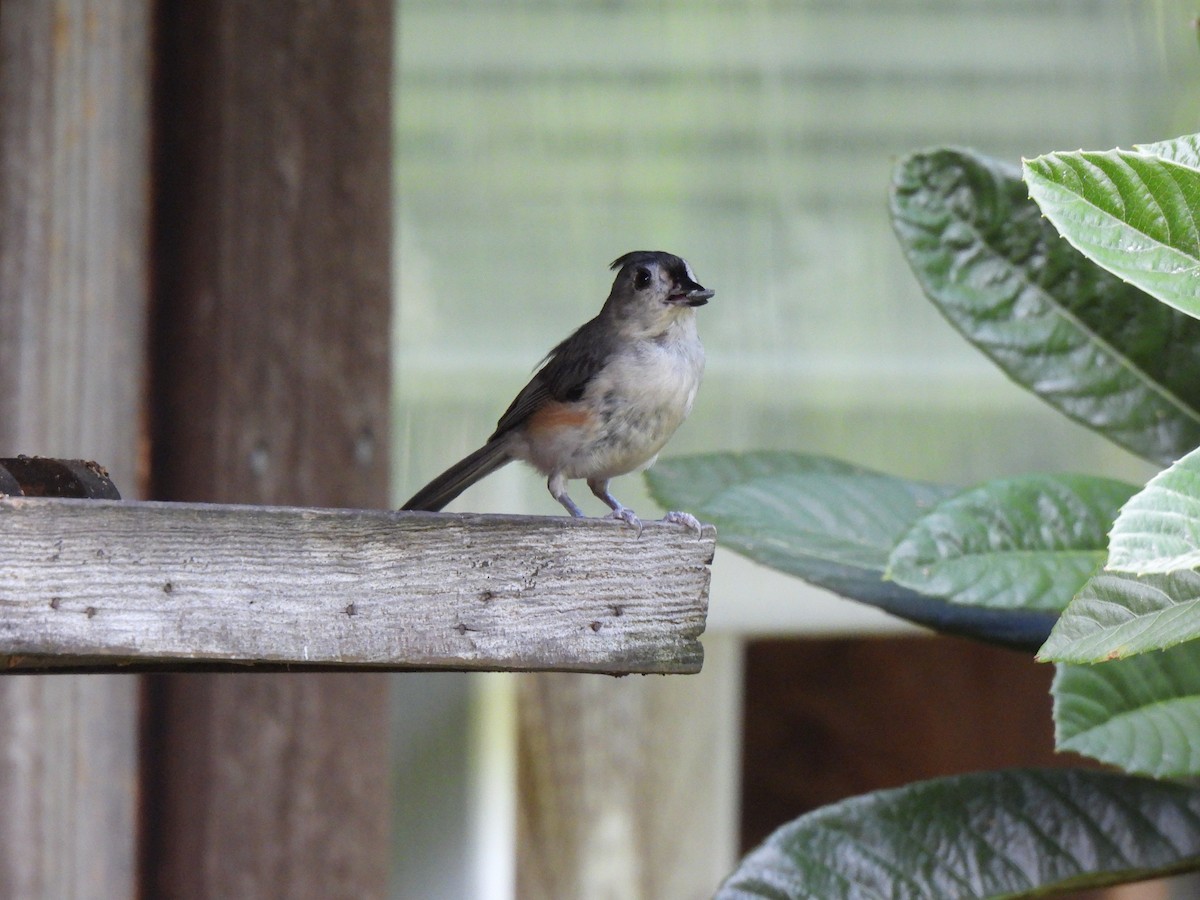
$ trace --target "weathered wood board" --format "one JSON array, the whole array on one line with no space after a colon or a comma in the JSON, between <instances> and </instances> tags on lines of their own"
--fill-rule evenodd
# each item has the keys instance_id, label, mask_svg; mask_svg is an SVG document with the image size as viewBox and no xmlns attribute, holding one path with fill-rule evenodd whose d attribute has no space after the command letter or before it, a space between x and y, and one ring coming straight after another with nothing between
<instances>
[{"instance_id":1,"label":"weathered wood board","mask_svg":"<svg viewBox=\"0 0 1200 900\"><path fill-rule=\"evenodd\" d=\"M355 667L689 673L700 669L715 531L707 526L701 535L678 526L649 522L641 534L620 523L606 520L9 497L0 499L0 662L10 671L56 667L111 670L210 664Z\"/></svg>"}]
</instances>

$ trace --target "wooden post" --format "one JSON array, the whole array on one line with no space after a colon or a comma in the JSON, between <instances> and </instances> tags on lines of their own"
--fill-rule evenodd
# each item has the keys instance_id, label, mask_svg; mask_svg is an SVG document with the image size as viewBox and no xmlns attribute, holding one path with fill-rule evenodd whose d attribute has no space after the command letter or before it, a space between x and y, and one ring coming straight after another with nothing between
<instances>
[{"instance_id":1,"label":"wooden post","mask_svg":"<svg viewBox=\"0 0 1200 900\"><path fill-rule=\"evenodd\" d=\"M389 330L391 219L390 98L393 0L192 0L159 5L158 177L153 488L160 499L378 507L388 505ZM147 897L382 897L389 867L386 676L340 675L173 675L156 680L146 741L156 778L146 835Z\"/></svg>"},{"instance_id":2,"label":"wooden post","mask_svg":"<svg viewBox=\"0 0 1200 900\"><path fill-rule=\"evenodd\" d=\"M640 676L617 679L602 676L553 673L521 676L519 693L517 897L521 900L608 900L698 900L709 896L735 863L737 839L741 640L727 635L708 637L702 674L685 678Z\"/></svg>"},{"instance_id":3,"label":"wooden post","mask_svg":"<svg viewBox=\"0 0 1200 900\"><path fill-rule=\"evenodd\" d=\"M143 385L147 210L148 0L4 0L0 5L0 455L37 454L107 459L125 496L136 497L139 489L139 403ZM137 678L65 677L8 679L0 687L0 856L0 897L132 897L135 893L135 855Z\"/></svg>"}]
</instances>

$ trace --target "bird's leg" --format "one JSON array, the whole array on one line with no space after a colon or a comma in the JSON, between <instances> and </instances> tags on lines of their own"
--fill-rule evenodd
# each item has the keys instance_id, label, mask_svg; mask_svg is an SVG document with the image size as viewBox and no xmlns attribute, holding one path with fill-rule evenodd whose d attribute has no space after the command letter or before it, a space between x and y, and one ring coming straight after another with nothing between
<instances>
[{"instance_id":1,"label":"bird's leg","mask_svg":"<svg viewBox=\"0 0 1200 900\"><path fill-rule=\"evenodd\" d=\"M600 499L615 512L624 509L622 505L608 490L608 479L587 479L587 485L596 497Z\"/></svg>"},{"instance_id":2,"label":"bird's leg","mask_svg":"<svg viewBox=\"0 0 1200 900\"><path fill-rule=\"evenodd\" d=\"M587 483L593 494L604 502L613 510L611 517L624 522L636 528L640 536L643 527L642 522L632 510L623 506L608 490L608 479L588 479Z\"/></svg>"},{"instance_id":3,"label":"bird's leg","mask_svg":"<svg viewBox=\"0 0 1200 900\"><path fill-rule=\"evenodd\" d=\"M568 512L573 517L581 518L585 515L569 496L566 489L568 480L562 473L557 471L552 473L547 482L548 489L551 494Z\"/></svg>"},{"instance_id":4,"label":"bird's leg","mask_svg":"<svg viewBox=\"0 0 1200 900\"><path fill-rule=\"evenodd\" d=\"M662 520L664 522L682 525L689 529L696 531L698 535L702 533L702 526L699 520L693 515L687 512L675 511L671 511L666 514Z\"/></svg>"}]
</instances>

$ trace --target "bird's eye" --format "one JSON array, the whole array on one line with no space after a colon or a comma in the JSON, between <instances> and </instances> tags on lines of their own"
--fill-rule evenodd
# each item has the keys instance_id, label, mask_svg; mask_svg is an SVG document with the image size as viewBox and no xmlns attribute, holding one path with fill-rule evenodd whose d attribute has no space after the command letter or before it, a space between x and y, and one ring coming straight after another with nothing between
<instances>
[{"instance_id":1,"label":"bird's eye","mask_svg":"<svg viewBox=\"0 0 1200 900\"><path fill-rule=\"evenodd\" d=\"M645 268L638 268L635 274L634 285L637 290L642 290L650 286L651 280L651 274L649 270Z\"/></svg>"}]
</instances>

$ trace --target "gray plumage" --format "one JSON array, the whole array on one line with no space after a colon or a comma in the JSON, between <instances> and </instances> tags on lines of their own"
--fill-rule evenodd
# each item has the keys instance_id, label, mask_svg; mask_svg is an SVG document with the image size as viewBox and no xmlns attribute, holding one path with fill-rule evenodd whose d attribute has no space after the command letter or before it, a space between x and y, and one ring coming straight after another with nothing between
<instances>
[{"instance_id":1,"label":"gray plumage","mask_svg":"<svg viewBox=\"0 0 1200 900\"><path fill-rule=\"evenodd\" d=\"M430 482L401 507L406 510L439 510L475 482L516 458L527 461L547 475L550 492L573 516L583 514L566 493L567 478L586 478L592 491L612 508L616 517L637 523L636 517L607 492L608 479L649 464L691 408L703 368L704 352L696 335L693 308L706 303L713 293L696 282L686 261L661 251L639 251L619 257L611 266L619 271L601 312L556 346L503 414L487 443Z\"/></svg>"}]
</instances>

